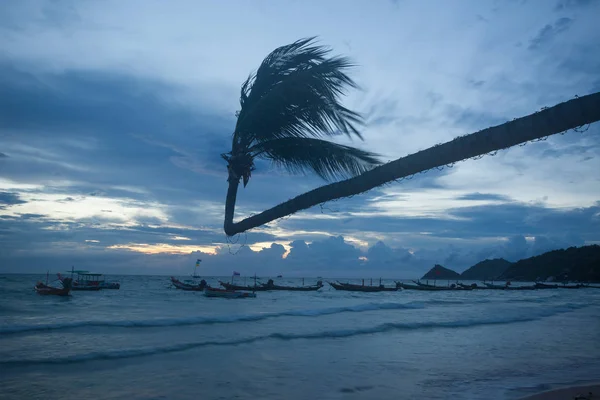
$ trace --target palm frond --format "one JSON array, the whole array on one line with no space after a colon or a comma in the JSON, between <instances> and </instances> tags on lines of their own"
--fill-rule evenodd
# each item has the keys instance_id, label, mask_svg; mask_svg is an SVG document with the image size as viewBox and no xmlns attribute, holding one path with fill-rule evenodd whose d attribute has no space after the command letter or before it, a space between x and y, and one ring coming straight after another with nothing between
<instances>
[{"instance_id":1,"label":"palm frond","mask_svg":"<svg viewBox=\"0 0 600 400\"><path fill-rule=\"evenodd\" d=\"M346 89L356 87L355 82L344 72L353 65L346 57L327 57L330 50L324 47L313 45L315 38L306 38L278 48L266 57L255 74L250 75L242 85L240 101L241 107L234 135L248 147L251 143L290 137L321 137L339 134L354 135L362 138L356 126L363 123L360 115L342 106L339 99Z\"/></svg>"},{"instance_id":2,"label":"palm frond","mask_svg":"<svg viewBox=\"0 0 600 400\"><path fill-rule=\"evenodd\" d=\"M286 137L262 142L257 144L250 149L254 157L265 158L293 173L301 173L314 172L325 180L332 180L340 178L345 178L358 175L382 163L376 154L348 146L338 144L319 139L299 137Z\"/></svg>"}]
</instances>

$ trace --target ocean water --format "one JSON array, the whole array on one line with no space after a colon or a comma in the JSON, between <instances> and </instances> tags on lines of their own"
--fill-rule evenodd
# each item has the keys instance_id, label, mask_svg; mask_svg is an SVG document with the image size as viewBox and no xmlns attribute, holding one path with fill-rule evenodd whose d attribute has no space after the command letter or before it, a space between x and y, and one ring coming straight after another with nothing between
<instances>
[{"instance_id":1,"label":"ocean water","mask_svg":"<svg viewBox=\"0 0 600 400\"><path fill-rule=\"evenodd\" d=\"M68 298L36 295L32 285L46 277L27 275L0 275L0 386L3 399L250 399L514 399L553 386L600 381L600 289L569 290L434 292L405 291L377 293L338 292L327 285L318 292L259 292L256 299L214 299L172 288L168 276L132 276L114 277L122 283L121 289L96 292L75 292ZM278 279L280 284L299 285L299 280ZM208 278L209 283L216 287L217 278Z\"/></svg>"}]
</instances>

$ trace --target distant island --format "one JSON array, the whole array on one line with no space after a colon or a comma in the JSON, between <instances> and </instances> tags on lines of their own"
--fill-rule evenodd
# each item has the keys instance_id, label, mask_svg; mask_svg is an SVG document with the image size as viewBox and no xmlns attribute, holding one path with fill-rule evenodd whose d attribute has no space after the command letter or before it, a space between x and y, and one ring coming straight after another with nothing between
<instances>
[{"instance_id":1,"label":"distant island","mask_svg":"<svg viewBox=\"0 0 600 400\"><path fill-rule=\"evenodd\" d=\"M438 264L437 264L427 272L421 279L434 280L438 279L443 280L455 280L461 278L460 274L450 269L444 267Z\"/></svg>"},{"instance_id":2,"label":"distant island","mask_svg":"<svg viewBox=\"0 0 600 400\"><path fill-rule=\"evenodd\" d=\"M581 247L571 247L567 249L553 250L540 255L517 261L513 263L501 258L481 261L466 270L461 274L437 264L420 279L459 280L457 279L473 280L538 281L563 281L600 282L600 245L590 245Z\"/></svg>"}]
</instances>

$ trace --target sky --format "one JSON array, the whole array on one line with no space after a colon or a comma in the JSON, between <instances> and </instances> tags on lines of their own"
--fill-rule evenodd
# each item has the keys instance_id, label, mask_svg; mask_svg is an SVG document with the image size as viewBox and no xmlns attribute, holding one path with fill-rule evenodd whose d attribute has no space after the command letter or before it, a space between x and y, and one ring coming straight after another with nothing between
<instances>
[{"instance_id":1,"label":"sky","mask_svg":"<svg viewBox=\"0 0 600 400\"><path fill-rule=\"evenodd\" d=\"M169 1L11 0L0 4L0 272L44 272L78 268L113 274L190 274L197 259L202 259L200 274L229 276L233 270L249 275L413 278L421 275L436 263L461 271L483 259L502 257L512 261L564 247L600 243L600 125L595 123L584 133L572 132L462 163L310 209L228 239L222 229L227 182L226 165L219 155L230 150L241 84L271 50L304 37L315 36L335 54L347 55L358 65L349 72L361 87L349 93L343 104L365 116L364 141L343 139L339 142L378 153L385 162L576 97L600 91L600 30L595 16L600 15L600 0L464 0L443 6L436 0L318 1ZM235 219L261 211L325 183L316 176L291 175L261 161L249 184L239 192Z\"/></svg>"}]
</instances>

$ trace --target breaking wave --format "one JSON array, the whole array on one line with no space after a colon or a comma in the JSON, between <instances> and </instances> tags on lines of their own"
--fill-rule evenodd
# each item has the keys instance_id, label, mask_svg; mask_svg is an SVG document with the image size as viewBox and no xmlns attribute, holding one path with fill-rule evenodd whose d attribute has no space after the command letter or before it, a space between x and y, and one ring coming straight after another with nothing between
<instances>
[{"instance_id":1,"label":"breaking wave","mask_svg":"<svg viewBox=\"0 0 600 400\"><path fill-rule=\"evenodd\" d=\"M442 322L390 323L386 323L371 327L355 328L304 333L275 333L259 336L221 341L207 341L187 343L160 347L120 350L104 352L95 352L63 357L31 359L20 359L0 361L1 366L25 366L41 364L69 364L89 361L122 359L178 352L211 346L233 346L269 340L289 341L296 340L334 339L397 331L409 331L433 329L452 329L494 325L503 325L515 323L534 321L586 307L586 305L576 304L571 304L555 308L551 310L541 310L534 315L517 315L501 318L477 319L470 319Z\"/></svg>"},{"instance_id":2,"label":"breaking wave","mask_svg":"<svg viewBox=\"0 0 600 400\"><path fill-rule=\"evenodd\" d=\"M72 329L90 327L119 327L123 328L168 327L198 325L241 322L258 321L282 317L314 317L351 312L363 312L385 310L420 309L425 307L423 302L401 303L389 303L369 303L350 306L334 307L318 309L290 310L281 312L227 316L208 316L187 318L171 319L134 320L110 321L83 321L33 325L10 326L0 328L0 334L4 334Z\"/></svg>"}]
</instances>

